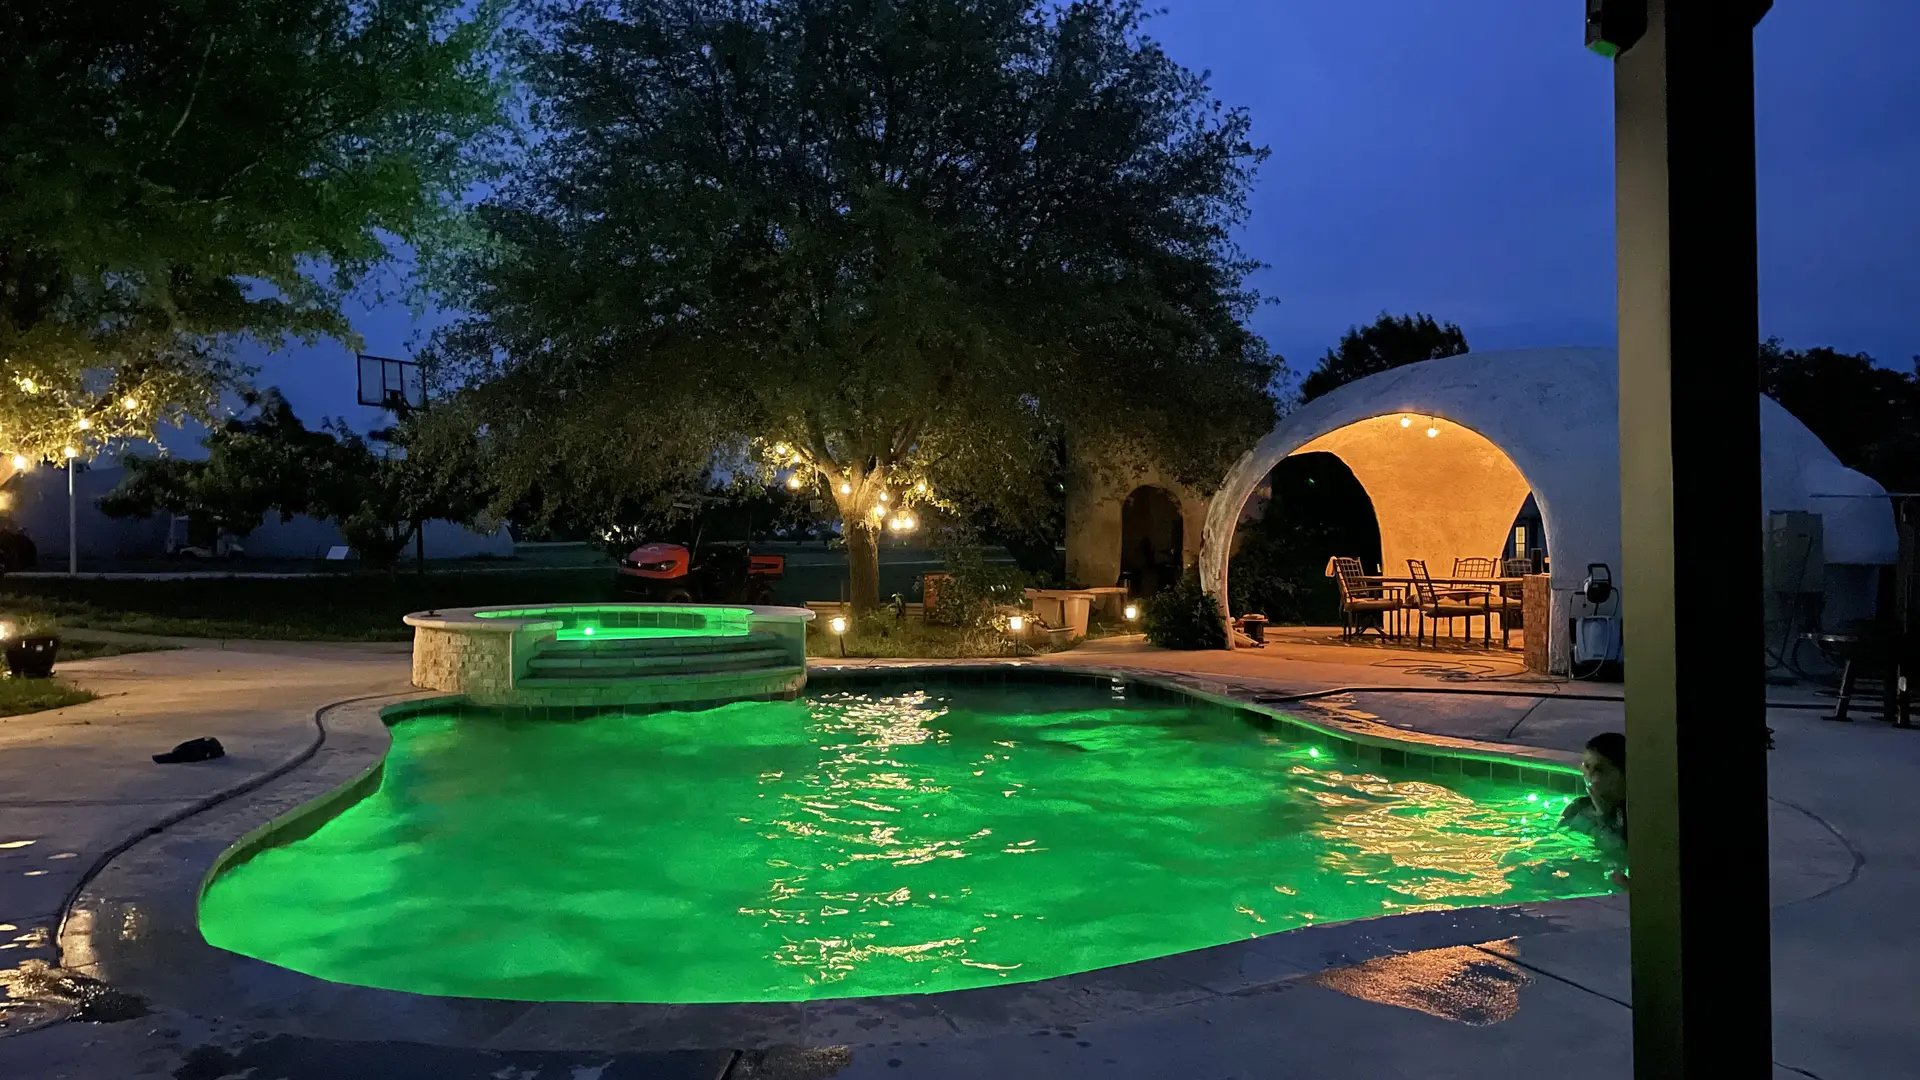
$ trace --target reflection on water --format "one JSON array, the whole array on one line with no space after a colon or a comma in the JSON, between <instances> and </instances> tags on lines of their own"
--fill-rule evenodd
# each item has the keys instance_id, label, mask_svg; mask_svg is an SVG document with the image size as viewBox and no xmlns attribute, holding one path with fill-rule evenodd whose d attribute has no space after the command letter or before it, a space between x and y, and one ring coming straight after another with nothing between
<instances>
[{"instance_id":1,"label":"reflection on water","mask_svg":"<svg viewBox=\"0 0 1920 1080\"><path fill-rule=\"evenodd\" d=\"M1587 840L1551 829L1565 798L1493 781L1401 776L1274 739L1209 706L1115 701L1111 695L1067 688L969 689L962 694L822 695L808 701L741 704L703 712L609 715L574 723L427 716L400 725L380 790L300 842L265 851L215 882L203 905L203 928L213 943L332 979L422 992L567 1000L780 1000L949 989L1066 974L1319 922L1496 901L1510 902L1606 892L1605 867Z\"/></svg>"}]
</instances>

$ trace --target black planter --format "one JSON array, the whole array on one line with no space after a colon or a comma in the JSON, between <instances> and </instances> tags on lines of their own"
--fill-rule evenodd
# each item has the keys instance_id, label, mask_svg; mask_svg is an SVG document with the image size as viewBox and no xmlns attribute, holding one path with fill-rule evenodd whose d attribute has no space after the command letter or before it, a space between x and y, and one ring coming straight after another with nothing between
<instances>
[{"instance_id":1,"label":"black planter","mask_svg":"<svg viewBox=\"0 0 1920 1080\"><path fill-rule=\"evenodd\" d=\"M44 678L51 676L60 641L55 635L25 636L6 642L5 655L8 670L13 677Z\"/></svg>"}]
</instances>

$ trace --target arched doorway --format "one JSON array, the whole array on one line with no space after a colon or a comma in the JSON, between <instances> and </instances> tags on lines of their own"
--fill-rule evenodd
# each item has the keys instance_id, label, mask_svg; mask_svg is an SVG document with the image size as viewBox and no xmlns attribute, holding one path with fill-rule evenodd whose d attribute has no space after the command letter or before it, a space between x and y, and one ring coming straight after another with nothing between
<instances>
[{"instance_id":1,"label":"arched doorway","mask_svg":"<svg viewBox=\"0 0 1920 1080\"><path fill-rule=\"evenodd\" d=\"M1184 523L1177 498L1162 487L1147 485L1135 489L1124 501L1121 512L1121 580L1135 596L1149 596L1176 582L1182 572Z\"/></svg>"},{"instance_id":2,"label":"arched doorway","mask_svg":"<svg viewBox=\"0 0 1920 1080\"><path fill-rule=\"evenodd\" d=\"M1330 557L1357 557L1368 572L1376 572L1382 561L1381 535L1375 509L1364 485L1338 455L1327 452L1298 452L1280 461L1256 490L1235 536L1229 569L1230 607L1236 614L1259 613L1276 623L1331 625L1340 621L1338 584L1324 573Z\"/></svg>"}]
</instances>

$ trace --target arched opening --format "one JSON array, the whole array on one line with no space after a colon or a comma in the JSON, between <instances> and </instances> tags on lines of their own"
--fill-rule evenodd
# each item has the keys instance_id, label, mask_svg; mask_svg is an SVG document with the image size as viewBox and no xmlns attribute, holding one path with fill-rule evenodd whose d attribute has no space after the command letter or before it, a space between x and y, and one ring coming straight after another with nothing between
<instances>
[{"instance_id":1,"label":"arched opening","mask_svg":"<svg viewBox=\"0 0 1920 1080\"><path fill-rule=\"evenodd\" d=\"M1121 582L1136 596L1149 596L1176 582L1182 572L1184 523L1177 498L1170 492L1158 486L1147 485L1135 489L1124 501L1121 511Z\"/></svg>"},{"instance_id":2,"label":"arched opening","mask_svg":"<svg viewBox=\"0 0 1920 1080\"><path fill-rule=\"evenodd\" d=\"M1302 452L1283 459L1253 493L1236 533L1230 569L1231 609L1236 613L1259 613L1278 624L1332 625L1340 621L1338 586L1323 570L1333 556L1356 556L1371 573L1381 565L1380 527L1368 492L1344 461L1330 452Z\"/></svg>"}]
</instances>

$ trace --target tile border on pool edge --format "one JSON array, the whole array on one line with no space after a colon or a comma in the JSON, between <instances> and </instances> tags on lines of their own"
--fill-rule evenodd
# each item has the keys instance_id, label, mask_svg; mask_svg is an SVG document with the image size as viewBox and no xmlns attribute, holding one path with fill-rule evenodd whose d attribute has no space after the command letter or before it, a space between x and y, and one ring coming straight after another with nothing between
<instances>
[{"instance_id":1,"label":"tile border on pool edge","mask_svg":"<svg viewBox=\"0 0 1920 1080\"><path fill-rule=\"evenodd\" d=\"M531 1002L439 997L333 983L213 947L198 932L197 903L206 881L261 849L304 835L376 784L390 742L387 726L419 712L461 703L443 694L416 693L322 709L328 739L309 766L140 842L109 864L82 892L61 928L65 965L159 1005L265 1032L354 1041L398 1041L501 1050L627 1051L859 1045L966 1035L1021 1033L1282 988L1321 970L1409 951L1627 925L1625 898L1616 896L1415 913L1304 927L1178 954L1043 980L936 993L782 1003L650 1004ZM970 682L1122 680L1155 696L1190 697L1293 725L1324 739L1389 750L1471 754L1517 770L1561 763L1503 747L1380 736L1324 716L1312 723L1217 691L1132 671L1024 665L890 665L872 668L816 669L822 683L897 680L935 674Z\"/></svg>"}]
</instances>

